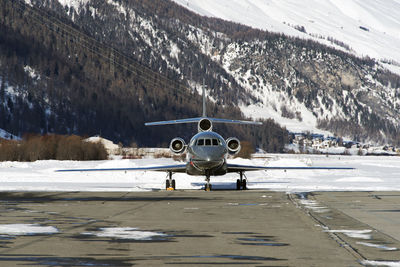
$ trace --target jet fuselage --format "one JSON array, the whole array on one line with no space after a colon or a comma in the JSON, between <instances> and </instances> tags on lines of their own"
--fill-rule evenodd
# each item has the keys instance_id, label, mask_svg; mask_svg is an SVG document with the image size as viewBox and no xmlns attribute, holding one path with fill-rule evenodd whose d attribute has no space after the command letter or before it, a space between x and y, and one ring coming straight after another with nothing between
<instances>
[{"instance_id":1,"label":"jet fuselage","mask_svg":"<svg viewBox=\"0 0 400 267\"><path fill-rule=\"evenodd\" d=\"M200 132L193 136L188 145L187 150L187 167L186 172L190 175L224 175L227 171L226 160L229 152L226 141L222 137L222 136L215 132L209 131L205 132Z\"/></svg>"}]
</instances>

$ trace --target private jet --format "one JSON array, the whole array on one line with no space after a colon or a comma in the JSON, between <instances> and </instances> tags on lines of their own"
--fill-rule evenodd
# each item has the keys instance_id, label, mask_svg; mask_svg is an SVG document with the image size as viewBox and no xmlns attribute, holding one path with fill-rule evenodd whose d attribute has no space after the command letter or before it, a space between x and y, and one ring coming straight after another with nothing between
<instances>
[{"instance_id":1,"label":"private jet","mask_svg":"<svg viewBox=\"0 0 400 267\"><path fill-rule=\"evenodd\" d=\"M228 155L235 155L240 151L241 147L239 139L235 137L231 137L225 140L221 135L213 131L213 123L220 123L249 125L261 125L261 122L254 121L232 120L208 117L206 114L206 101L205 90L203 86L202 96L203 102L203 110L202 117L144 123L147 126L152 126L176 124L191 123L197 123L198 133L193 136L187 145L182 138L178 137L171 140L169 147L174 154L180 155L186 152L186 162L182 164L133 168L84 169L79 169L57 170L59 172L67 172L76 171L80 172L95 171L159 171L168 173L168 177L166 180L166 190L176 190L176 183L173 177L173 173L185 173L189 175L205 176L205 190L209 192L212 188L210 181L210 176L220 176L229 173L239 173L239 178L236 182L236 190L247 190L247 181L245 177L245 172L249 171L270 170L291 170L295 169L308 170L324 169L325 170L334 169L349 170L354 168L340 167L277 167L242 165L227 163Z\"/></svg>"}]
</instances>

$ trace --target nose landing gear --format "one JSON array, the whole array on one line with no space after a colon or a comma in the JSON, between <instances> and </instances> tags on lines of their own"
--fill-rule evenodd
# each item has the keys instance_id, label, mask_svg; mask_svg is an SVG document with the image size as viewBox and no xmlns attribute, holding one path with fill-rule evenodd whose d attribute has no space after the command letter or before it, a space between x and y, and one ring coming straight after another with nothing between
<instances>
[{"instance_id":1,"label":"nose landing gear","mask_svg":"<svg viewBox=\"0 0 400 267\"><path fill-rule=\"evenodd\" d=\"M211 191L212 187L212 185L210 183L210 175L207 171L206 173L206 177L205 181L206 181L205 187L205 191Z\"/></svg>"}]
</instances>

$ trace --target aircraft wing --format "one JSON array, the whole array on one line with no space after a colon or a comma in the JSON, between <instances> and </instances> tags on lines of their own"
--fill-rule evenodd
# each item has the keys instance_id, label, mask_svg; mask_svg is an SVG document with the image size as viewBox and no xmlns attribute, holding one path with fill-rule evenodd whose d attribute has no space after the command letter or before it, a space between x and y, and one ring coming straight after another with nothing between
<instances>
[{"instance_id":1,"label":"aircraft wing","mask_svg":"<svg viewBox=\"0 0 400 267\"><path fill-rule=\"evenodd\" d=\"M186 164L178 164L180 165L175 165L155 166L147 167L127 168L113 168L93 169L68 169L56 170L56 172L85 172L106 171L165 171L169 172L170 171L174 173L185 173L186 171Z\"/></svg>"},{"instance_id":2,"label":"aircraft wing","mask_svg":"<svg viewBox=\"0 0 400 267\"><path fill-rule=\"evenodd\" d=\"M352 170L355 168L347 167L278 167L258 166L245 165L231 164L227 164L227 171L230 172L252 171L265 170Z\"/></svg>"}]
</instances>

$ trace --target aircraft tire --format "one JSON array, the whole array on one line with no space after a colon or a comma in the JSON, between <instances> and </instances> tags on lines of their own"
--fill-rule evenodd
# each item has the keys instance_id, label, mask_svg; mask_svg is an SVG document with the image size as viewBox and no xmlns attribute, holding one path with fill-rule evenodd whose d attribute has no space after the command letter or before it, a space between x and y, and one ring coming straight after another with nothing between
<instances>
[{"instance_id":1,"label":"aircraft tire","mask_svg":"<svg viewBox=\"0 0 400 267\"><path fill-rule=\"evenodd\" d=\"M211 184L205 184L205 191L211 191L212 187Z\"/></svg>"},{"instance_id":2,"label":"aircraft tire","mask_svg":"<svg viewBox=\"0 0 400 267\"><path fill-rule=\"evenodd\" d=\"M248 180L244 179L242 181L242 190L246 190L247 188L247 181Z\"/></svg>"},{"instance_id":3,"label":"aircraft tire","mask_svg":"<svg viewBox=\"0 0 400 267\"><path fill-rule=\"evenodd\" d=\"M239 179L237 179L236 185L236 189L239 190L241 189L241 183Z\"/></svg>"},{"instance_id":4,"label":"aircraft tire","mask_svg":"<svg viewBox=\"0 0 400 267\"><path fill-rule=\"evenodd\" d=\"M175 191L176 187L176 183L174 179L173 179L171 183L171 186Z\"/></svg>"},{"instance_id":5,"label":"aircraft tire","mask_svg":"<svg viewBox=\"0 0 400 267\"><path fill-rule=\"evenodd\" d=\"M170 183L168 178L166 181L166 188L167 190L170 186Z\"/></svg>"}]
</instances>

